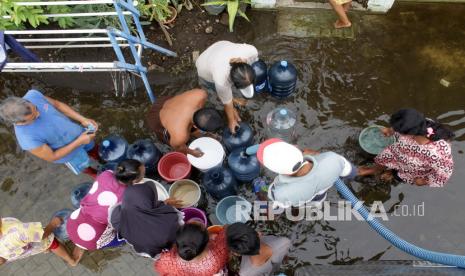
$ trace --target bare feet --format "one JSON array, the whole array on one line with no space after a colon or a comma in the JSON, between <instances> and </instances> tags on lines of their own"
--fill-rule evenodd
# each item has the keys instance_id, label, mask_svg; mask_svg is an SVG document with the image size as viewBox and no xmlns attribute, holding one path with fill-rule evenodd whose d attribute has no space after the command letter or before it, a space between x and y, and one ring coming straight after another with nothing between
<instances>
[{"instance_id":1,"label":"bare feet","mask_svg":"<svg viewBox=\"0 0 465 276\"><path fill-rule=\"evenodd\" d=\"M73 259L75 263L74 266L75 266L79 263L83 256L85 252L85 250L76 246L75 247L72 254L72 259Z\"/></svg>"},{"instance_id":2,"label":"bare feet","mask_svg":"<svg viewBox=\"0 0 465 276\"><path fill-rule=\"evenodd\" d=\"M345 23L339 20L338 20L334 23L334 27L337 29L343 28L347 28L351 27L351 22L349 21Z\"/></svg>"}]
</instances>

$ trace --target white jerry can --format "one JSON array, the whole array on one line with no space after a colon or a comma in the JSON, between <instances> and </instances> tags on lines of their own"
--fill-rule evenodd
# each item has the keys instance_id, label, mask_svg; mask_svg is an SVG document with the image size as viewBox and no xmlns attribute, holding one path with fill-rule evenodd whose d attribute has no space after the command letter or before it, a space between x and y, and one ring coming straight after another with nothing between
<instances>
[{"instance_id":1,"label":"white jerry can","mask_svg":"<svg viewBox=\"0 0 465 276\"><path fill-rule=\"evenodd\" d=\"M268 9L275 8L276 4L276 0L251 0L251 5L253 8L260 9Z\"/></svg>"},{"instance_id":2,"label":"white jerry can","mask_svg":"<svg viewBox=\"0 0 465 276\"><path fill-rule=\"evenodd\" d=\"M375 12L380 12L384 13L388 12L391 7L392 7L395 0L369 0L368 3L368 10Z\"/></svg>"}]
</instances>

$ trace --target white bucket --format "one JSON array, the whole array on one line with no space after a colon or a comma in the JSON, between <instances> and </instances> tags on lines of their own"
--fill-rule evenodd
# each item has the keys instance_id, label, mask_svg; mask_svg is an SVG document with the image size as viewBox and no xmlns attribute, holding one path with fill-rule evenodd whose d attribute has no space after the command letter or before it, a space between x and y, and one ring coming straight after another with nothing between
<instances>
[{"instance_id":1,"label":"white bucket","mask_svg":"<svg viewBox=\"0 0 465 276\"><path fill-rule=\"evenodd\" d=\"M225 157L225 152L220 142L212 138L208 137L204 137L194 140L189 146L189 148L194 150L197 149L203 152L203 156L197 158L192 155L188 154L187 157L190 163L195 167L201 171L206 171L214 167L221 165Z\"/></svg>"},{"instance_id":2,"label":"white bucket","mask_svg":"<svg viewBox=\"0 0 465 276\"><path fill-rule=\"evenodd\" d=\"M150 182L154 183L155 187L156 187L158 195L158 201L163 201L169 198L169 194L162 184L152 179L147 178L143 178L143 179L140 183Z\"/></svg>"}]
</instances>

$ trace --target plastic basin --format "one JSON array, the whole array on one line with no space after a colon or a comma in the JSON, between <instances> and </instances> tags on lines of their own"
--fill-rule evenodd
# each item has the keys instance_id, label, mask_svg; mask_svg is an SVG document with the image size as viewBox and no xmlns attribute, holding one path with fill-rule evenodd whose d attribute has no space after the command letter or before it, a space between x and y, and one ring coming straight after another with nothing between
<instances>
[{"instance_id":1,"label":"plastic basin","mask_svg":"<svg viewBox=\"0 0 465 276\"><path fill-rule=\"evenodd\" d=\"M151 182L156 186L158 197L158 201L163 201L169 198L169 194L162 184L152 179L148 178L143 178L142 182L140 183Z\"/></svg>"},{"instance_id":2,"label":"plastic basin","mask_svg":"<svg viewBox=\"0 0 465 276\"><path fill-rule=\"evenodd\" d=\"M369 154L376 155L380 153L388 146L395 142L395 136L385 137L381 130L384 127L376 125L373 125L363 129L359 136L359 143L362 149Z\"/></svg>"},{"instance_id":3,"label":"plastic basin","mask_svg":"<svg viewBox=\"0 0 465 276\"><path fill-rule=\"evenodd\" d=\"M201 157L196 157L192 155L188 154L187 157L190 163L195 167L201 171L205 172L209 169L219 166L222 164L225 157L225 152L221 143L214 139L209 137L204 137L194 140L189 146L190 149L198 149L204 153Z\"/></svg>"},{"instance_id":4,"label":"plastic basin","mask_svg":"<svg viewBox=\"0 0 465 276\"><path fill-rule=\"evenodd\" d=\"M191 165L188 160L186 156L182 153L178 152L170 152L165 155L159 160L158 165L158 171L161 177L168 182L171 182L189 177L191 170Z\"/></svg>"},{"instance_id":5,"label":"plastic basin","mask_svg":"<svg viewBox=\"0 0 465 276\"><path fill-rule=\"evenodd\" d=\"M249 220L249 216L252 210L252 204L245 199L239 196L231 196L223 198L217 205L216 208L216 216L222 225L235 223L236 222L245 222Z\"/></svg>"},{"instance_id":6,"label":"plastic basin","mask_svg":"<svg viewBox=\"0 0 465 276\"><path fill-rule=\"evenodd\" d=\"M169 197L184 201L182 207L180 208L196 207L201 197L201 191L199 185L195 182L191 180L187 179L181 179L183 180L178 180L171 185L169 191Z\"/></svg>"},{"instance_id":7,"label":"plastic basin","mask_svg":"<svg viewBox=\"0 0 465 276\"><path fill-rule=\"evenodd\" d=\"M206 226L208 225L208 223L206 215L203 211L197 208L189 207L191 208L186 208L181 210L184 214L184 222L186 223L199 222Z\"/></svg>"}]
</instances>

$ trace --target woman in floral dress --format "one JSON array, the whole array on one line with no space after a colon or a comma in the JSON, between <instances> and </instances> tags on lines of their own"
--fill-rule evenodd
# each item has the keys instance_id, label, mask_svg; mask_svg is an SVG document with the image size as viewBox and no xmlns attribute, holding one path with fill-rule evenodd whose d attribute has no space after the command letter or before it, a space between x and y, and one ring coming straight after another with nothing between
<instances>
[{"instance_id":1,"label":"woman in floral dress","mask_svg":"<svg viewBox=\"0 0 465 276\"><path fill-rule=\"evenodd\" d=\"M414 184L420 186L441 187L446 184L452 174L454 166L451 149L450 140L454 138L454 133L440 124L432 120L425 118L423 114L414 109L401 109L392 115L390 119L391 128L387 128L383 129L383 133L387 136L396 136L396 142L385 149L375 158L376 165L372 167L363 167L359 168L359 175L363 176L376 174L387 172L384 176L392 175L399 180L410 184Z\"/></svg>"}]
</instances>

